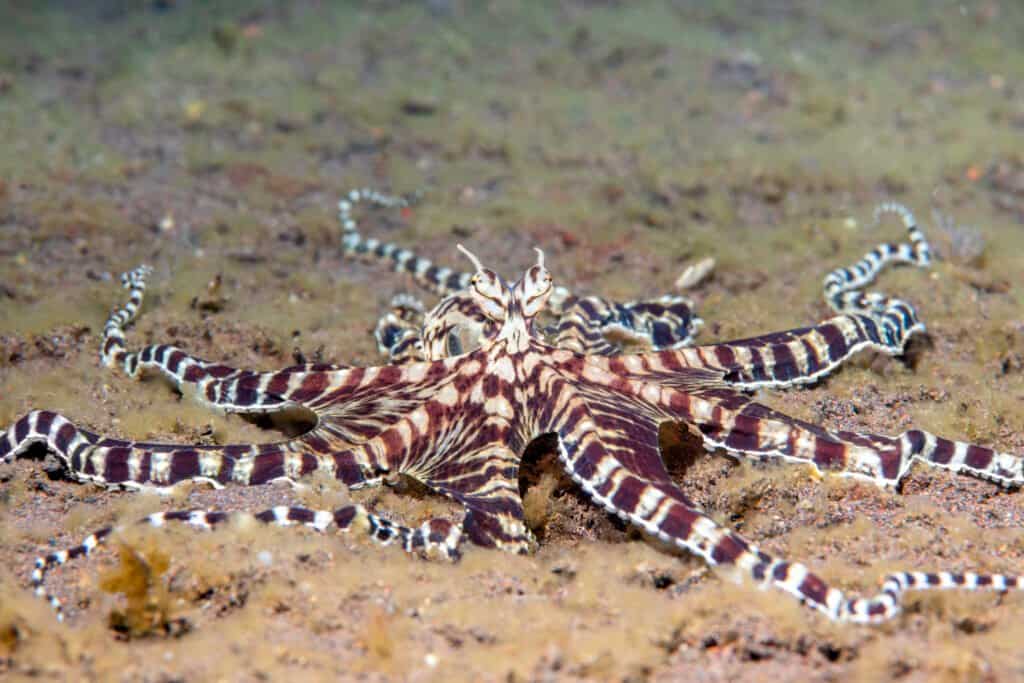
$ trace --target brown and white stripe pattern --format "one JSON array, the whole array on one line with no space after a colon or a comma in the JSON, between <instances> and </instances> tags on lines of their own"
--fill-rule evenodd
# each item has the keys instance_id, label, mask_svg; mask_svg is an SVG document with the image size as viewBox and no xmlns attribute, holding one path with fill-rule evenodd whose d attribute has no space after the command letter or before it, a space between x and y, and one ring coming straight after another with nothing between
<instances>
[{"instance_id":1,"label":"brown and white stripe pattern","mask_svg":"<svg viewBox=\"0 0 1024 683\"><path fill-rule=\"evenodd\" d=\"M423 303L408 294L400 294L393 297L389 311L379 319L374 331L374 336L377 342L378 351L390 360L391 364L426 359L423 349L422 334L423 319L426 314Z\"/></svg>"},{"instance_id":2,"label":"brown and white stripe pattern","mask_svg":"<svg viewBox=\"0 0 1024 683\"><path fill-rule=\"evenodd\" d=\"M587 355L612 355L621 351L623 342L646 346L653 350L672 349L690 345L703 322L694 312L693 302L685 296L666 295L656 299L621 303L594 296L579 297L570 296L565 300L562 313L550 329L554 345Z\"/></svg>"},{"instance_id":3,"label":"brown and white stripe pattern","mask_svg":"<svg viewBox=\"0 0 1024 683\"><path fill-rule=\"evenodd\" d=\"M365 470L353 448L332 453L329 441L315 431L288 442L252 445L246 444L218 446L202 445L191 446L121 440L101 436L79 427L63 416L50 411L40 410L24 415L0 437L0 462L6 462L23 453L34 444L42 443L61 460L69 477L77 481L94 483L115 488L150 490L159 493L171 492L168 487L187 481L206 483L218 487L226 484L257 485L285 479L294 480L319 469L326 469L348 485L354 487L374 482L380 474Z\"/></svg>"},{"instance_id":4,"label":"brown and white stripe pattern","mask_svg":"<svg viewBox=\"0 0 1024 683\"><path fill-rule=\"evenodd\" d=\"M683 366L721 370L722 381L737 389L749 390L765 387L784 388L795 385L813 383L832 372L853 355L868 349L895 356L903 353L911 336L924 330L912 308L895 305L890 314L882 320L877 317L858 314L837 316L811 327L772 333L751 338L660 353L659 359L667 366L673 361Z\"/></svg>"},{"instance_id":5,"label":"brown and white stripe pattern","mask_svg":"<svg viewBox=\"0 0 1024 683\"><path fill-rule=\"evenodd\" d=\"M152 273L152 268L147 265L142 265L121 275L122 286L130 291L129 301L123 306L113 311L105 324L103 340L101 351L101 359L106 366L111 367L122 365L130 375L134 375L134 369L128 369L133 365L126 360L131 355L126 352L124 333L124 328L135 319L142 304L148 276Z\"/></svg>"},{"instance_id":6,"label":"brown and white stripe pattern","mask_svg":"<svg viewBox=\"0 0 1024 683\"><path fill-rule=\"evenodd\" d=\"M313 364L262 374L199 360L174 347L157 345L136 354L124 349L123 328L138 312L147 273L140 270L126 279L131 301L113 314L103 339L103 359L135 375L143 366L160 370L211 407L232 411L268 411L300 406L316 416L315 428L300 437L272 445L190 446L116 440L96 435L47 410L28 413L0 436L0 461L7 461L39 442L61 457L73 479L127 487L167 487L185 479L251 485L324 471L351 486L372 484L391 474L406 474L461 503L467 513L460 524L435 518L416 529L391 523L353 505L332 512L280 507L254 516L258 521L307 525L318 529L364 527L381 543L398 539L406 549L455 557L462 535L481 546L526 553L535 543L525 524L517 486L519 458L530 441L554 433L564 468L596 502L646 531L765 586L780 588L837 621L873 622L896 615L903 590L954 587L1005 590L1020 587L1013 576L909 572L888 575L878 596L850 599L799 564L771 557L733 532L717 525L691 502L667 475L658 447L658 429L668 421L698 433L709 449L723 449L741 456L809 465L821 472L863 478L885 486L894 486L917 461L1014 487L1024 484L1020 457L914 430L895 437L824 429L761 406L740 390L758 386L785 386L818 378L861 348L901 349L906 337L919 328L912 309L887 299L893 321L887 329L877 310L839 316L816 326L715 345L629 355L585 355L547 345L535 332L533 316L549 292L550 280L541 261L506 292L494 273L481 268L486 284L447 301L431 319L438 325L424 354L436 359L363 369ZM41 559L32 584L42 594L46 570L96 548L110 532L101 530L76 547ZM217 525L229 517L222 512L164 512L144 520L156 525L175 520L201 527ZM479 322L478 349L452 348L453 329ZM662 320L665 310L647 310L648 321ZM525 315L526 301L542 302Z\"/></svg>"}]
</instances>

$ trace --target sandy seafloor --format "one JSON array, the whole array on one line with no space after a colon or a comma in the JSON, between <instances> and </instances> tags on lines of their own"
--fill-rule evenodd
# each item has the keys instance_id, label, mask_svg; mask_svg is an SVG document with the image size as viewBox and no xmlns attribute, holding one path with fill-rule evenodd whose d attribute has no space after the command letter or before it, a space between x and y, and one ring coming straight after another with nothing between
<instances>
[{"instance_id":1,"label":"sandy seafloor","mask_svg":"<svg viewBox=\"0 0 1024 683\"><path fill-rule=\"evenodd\" d=\"M0 32L0 426L35 408L56 409L90 430L121 437L211 443L277 439L277 434L233 416L210 416L155 377L138 383L100 366L96 349L106 314L123 296L115 277L142 261L157 269L132 343L172 342L205 357L265 370L290 364L298 357L362 364L379 362L369 331L393 294L412 288L404 276L342 259L334 203L354 185L426 193L413 211L362 214L364 232L410 245L442 264L465 266L453 246L462 240L489 265L514 278L542 246L556 278L576 291L626 299L667 293L684 266L709 255L718 261L713 278L692 292L706 323L699 340L722 340L808 324L828 316L819 283L829 269L853 262L878 241L902 237L898 221L871 225L872 206L889 198L911 206L944 259L928 270L890 270L877 286L916 303L929 331L902 360L864 355L812 389L763 393L767 404L826 426L897 433L912 426L1024 453L1024 157L1023 9L1012 2L556 2L207 3L164 2L2 3ZM288 501L334 506L349 494L326 481L301 494L281 487L190 489L167 498L111 492L46 475L40 451L0 469L0 679L195 681L362 680L1011 681L1024 677L1024 597L958 593L908 595L905 614L880 627L835 626L776 591L759 592L648 542L599 511L542 459L523 478L541 548L529 558L471 549L457 566L428 563L353 537L280 529L171 530L127 533L115 548L57 571L50 585L69 605L64 625L27 589L33 557L76 541L98 526L167 508L255 509ZM1021 494L941 471L916 468L899 492L694 452L671 468L682 487L715 517L775 553L800 560L845 590L872 591L885 571L898 568L1024 571ZM384 490L350 494L376 511L410 523L457 511L442 500Z\"/></svg>"}]
</instances>

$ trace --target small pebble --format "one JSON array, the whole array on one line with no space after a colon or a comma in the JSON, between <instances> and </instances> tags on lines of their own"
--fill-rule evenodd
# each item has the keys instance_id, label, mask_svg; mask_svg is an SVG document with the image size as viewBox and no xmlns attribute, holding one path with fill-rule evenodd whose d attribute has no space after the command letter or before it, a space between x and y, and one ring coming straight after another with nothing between
<instances>
[{"instance_id":1,"label":"small pebble","mask_svg":"<svg viewBox=\"0 0 1024 683\"><path fill-rule=\"evenodd\" d=\"M716 265L716 260L712 257L707 257L699 261L686 267L674 284L675 288L682 290L689 289L695 287L704 281L713 271Z\"/></svg>"}]
</instances>

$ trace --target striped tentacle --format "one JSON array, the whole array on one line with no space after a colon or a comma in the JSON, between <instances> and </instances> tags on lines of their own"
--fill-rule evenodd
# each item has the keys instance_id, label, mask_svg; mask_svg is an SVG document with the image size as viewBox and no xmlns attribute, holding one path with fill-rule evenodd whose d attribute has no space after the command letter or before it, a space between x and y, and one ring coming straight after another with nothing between
<instances>
[{"instance_id":1,"label":"striped tentacle","mask_svg":"<svg viewBox=\"0 0 1024 683\"><path fill-rule=\"evenodd\" d=\"M324 533L333 525L343 532L362 531L377 543L386 546L397 542L405 551L427 557L454 560L458 559L462 530L459 525L442 518L434 518L413 529L368 512L361 504L348 504L332 511L312 509L298 506L279 506L256 513L225 512L201 510L157 512L143 518L136 523L159 528L170 522L181 522L200 529L210 529L231 521L242 523L249 521L282 526L304 525ZM125 527L107 526L89 535L78 545L37 558L30 578L35 594L47 600L56 611L59 619L63 620L63 605L57 597L47 592L45 582L49 572L75 558L88 556Z\"/></svg>"},{"instance_id":2,"label":"striped tentacle","mask_svg":"<svg viewBox=\"0 0 1024 683\"><path fill-rule=\"evenodd\" d=\"M368 260L391 261L394 271L409 273L421 286L443 297L468 287L471 275L435 265L427 259L419 256L412 251L394 244L362 236L358 231L357 223L352 217L352 211L355 205L361 202L388 208L408 207L411 203L410 199L383 194L370 189L352 190L346 198L339 201L339 219L342 224L344 233L342 242L345 254Z\"/></svg>"},{"instance_id":3,"label":"striped tentacle","mask_svg":"<svg viewBox=\"0 0 1024 683\"><path fill-rule=\"evenodd\" d=\"M64 417L49 411L37 411L24 416L0 436L0 460L7 462L36 442L43 442L63 461L71 478L124 488L165 487L187 480L207 482L215 486L232 482L250 486L283 479L294 480L321 469L352 487L376 483L384 472L401 470L398 464L407 454L405 448L419 453L434 446L422 430L433 422L436 429L462 397L452 378L465 358L431 363L414 363L399 367L359 368L330 372L269 373L266 377L252 376L250 385L239 379L232 395L253 402L265 391L282 396L285 401L306 406L318 416L318 423L311 431L289 441L256 445L194 446L115 440L79 428ZM269 376L269 387L263 386Z\"/></svg>"},{"instance_id":4,"label":"striped tentacle","mask_svg":"<svg viewBox=\"0 0 1024 683\"><path fill-rule=\"evenodd\" d=\"M876 293L865 293L860 290L872 282L888 263L907 263L926 268L931 262L931 251L911 212L901 204L885 203L876 208L875 215L876 222L886 213L896 213L907 228L909 243L879 245L853 266L832 271L824 278L824 295L830 306L841 314L814 326L677 351L674 362L686 366L723 370L723 381L737 388L785 387L813 382L830 373L859 351L869 349L892 355L902 355L911 336L925 330L913 306L905 301ZM669 363L668 354L662 354L662 359Z\"/></svg>"},{"instance_id":5,"label":"striped tentacle","mask_svg":"<svg viewBox=\"0 0 1024 683\"><path fill-rule=\"evenodd\" d=\"M216 464L210 463L204 468L201 463L201 449L164 446L158 452L154 446L104 438L92 432L79 428L63 416L50 411L33 411L14 423L0 439L0 459L8 462L36 443L42 443L62 461L69 476L78 481L127 488L139 488L146 482L168 485L187 479L207 481L219 485L221 462L215 455ZM251 446L239 447L239 454L249 454Z\"/></svg>"},{"instance_id":6,"label":"striped tentacle","mask_svg":"<svg viewBox=\"0 0 1024 683\"><path fill-rule=\"evenodd\" d=\"M228 483L258 485L280 480L296 480L317 470L325 470L351 487L374 483L379 477L373 472L364 470L352 450L343 450L316 430L291 441L267 444L211 445L186 446L162 443L136 442L106 438L78 427L62 415L49 411L34 411L21 418L0 437L0 461L8 462L35 443L42 443L62 461L70 477L79 481L126 489L150 489L156 492L166 492L168 487L186 481L202 482L218 487Z\"/></svg>"},{"instance_id":7,"label":"striped tentacle","mask_svg":"<svg viewBox=\"0 0 1024 683\"><path fill-rule=\"evenodd\" d=\"M151 475L152 459L143 459L132 447L131 442L107 440L92 432L80 428L60 414L44 410L30 412L14 423L0 438L0 462L9 462L26 451L35 443L42 443L61 460L69 476L78 481L130 488L135 487L134 479L144 474L147 479Z\"/></svg>"},{"instance_id":8,"label":"striped tentacle","mask_svg":"<svg viewBox=\"0 0 1024 683\"><path fill-rule=\"evenodd\" d=\"M646 345L654 350L673 349L689 345L703 321L694 314L692 301L679 295L667 295L656 299L620 303L595 296L579 297L569 296L563 304L559 318L550 330L555 346L588 355L612 355L621 351L621 343Z\"/></svg>"},{"instance_id":9,"label":"striped tentacle","mask_svg":"<svg viewBox=\"0 0 1024 683\"><path fill-rule=\"evenodd\" d=\"M138 316L151 267L144 265L122 275L122 282L130 291L129 303L113 312L105 325L100 357L107 367L119 367L131 377L136 378L146 369L157 370L175 384L180 391L192 394L200 403L221 411L243 413L261 413L279 411L296 405L303 396L302 386L311 374L343 370L345 366L329 364L308 364L265 373L239 369L194 357L176 346L162 344L147 346L137 352L127 351L123 330Z\"/></svg>"},{"instance_id":10,"label":"striped tentacle","mask_svg":"<svg viewBox=\"0 0 1024 683\"><path fill-rule=\"evenodd\" d=\"M559 365L561 372L577 377L579 386L593 385L615 396L630 396L657 407L661 414L696 426L710 449L723 448L737 454L761 458L775 458L814 465L819 471L861 477L886 486L895 486L916 461L1014 488L1024 485L1024 458L977 445L943 438L922 430L912 429L896 437L849 431L831 431L772 410L725 384L720 370L701 367L701 359L695 355L699 348L683 350L689 358L674 352L609 358L571 358ZM692 366L678 361L689 360Z\"/></svg>"},{"instance_id":11,"label":"striped tentacle","mask_svg":"<svg viewBox=\"0 0 1024 683\"><path fill-rule=\"evenodd\" d=\"M876 293L865 294L859 290L872 282L886 265L902 263L923 267L929 266L931 262L931 249L910 210L898 203L883 203L876 208L874 218L876 224L884 214L895 213L902 221L907 232L909 243L884 243L877 246L851 267L837 269L828 274L823 281L825 299L837 313L865 312L886 315L890 308L900 308L901 312L913 314L913 308L904 302Z\"/></svg>"},{"instance_id":12,"label":"striped tentacle","mask_svg":"<svg viewBox=\"0 0 1024 683\"><path fill-rule=\"evenodd\" d=\"M163 362L158 354L161 347L154 347L152 365L174 381L180 389L191 388L195 399L210 408L231 413L263 413L279 411L298 406L310 407L327 392L350 388L363 374L363 370L335 364L307 364L289 367L277 371L261 372L237 369L217 364L207 364L203 376L196 370L174 371L175 353L182 353L175 349L163 354ZM193 361L192 357L185 355L182 363Z\"/></svg>"},{"instance_id":13,"label":"striped tentacle","mask_svg":"<svg viewBox=\"0 0 1024 683\"><path fill-rule=\"evenodd\" d=\"M555 346L585 355L611 356L619 349L606 338L604 331L605 323L614 317L610 304L599 297L586 297L580 298L573 296L567 299L564 311L548 332Z\"/></svg>"},{"instance_id":14,"label":"striped tentacle","mask_svg":"<svg viewBox=\"0 0 1024 683\"><path fill-rule=\"evenodd\" d=\"M372 206L388 208L403 208L409 206L419 198L418 193L410 197L403 197L385 194L368 188L350 191L348 195L339 201L339 219L342 225L344 236L342 242L345 254L371 261L391 261L395 271L409 273L415 281L426 289L440 296L453 294L468 288L473 273L455 271L446 267L440 267L409 249L360 234L352 212L357 204L365 202ZM555 287L547 308L555 315L561 315L565 302L572 297L565 287Z\"/></svg>"},{"instance_id":15,"label":"striped tentacle","mask_svg":"<svg viewBox=\"0 0 1024 683\"><path fill-rule=\"evenodd\" d=\"M387 357L389 363L398 364L425 359L420 326L411 326L393 313L389 312L379 320L373 333L377 343L378 351Z\"/></svg>"},{"instance_id":16,"label":"striped tentacle","mask_svg":"<svg viewBox=\"0 0 1024 683\"><path fill-rule=\"evenodd\" d=\"M914 316L913 309L898 310L895 316L878 317L858 314L837 316L814 326L763 335L746 339L664 353L663 357L676 353L686 366L722 370L723 381L736 388L747 390L765 387L783 388L799 384L813 383L833 371L858 352L869 349L890 355L902 355L910 337L925 328Z\"/></svg>"},{"instance_id":17,"label":"striped tentacle","mask_svg":"<svg viewBox=\"0 0 1024 683\"><path fill-rule=\"evenodd\" d=\"M968 443L946 439L922 430L910 430L899 436L899 449L901 462L911 459L981 479L990 481L1008 489L1017 489L1024 485L1024 461L1020 456L999 452L990 448Z\"/></svg>"},{"instance_id":18,"label":"striped tentacle","mask_svg":"<svg viewBox=\"0 0 1024 683\"><path fill-rule=\"evenodd\" d=\"M763 459L776 459L812 465L818 472L865 479L886 487L898 485L916 461L996 483L1007 488L1017 488L1024 484L1024 461L1018 456L971 444L946 439L921 430L911 430L895 437L843 430L831 431L790 417L755 402L749 397L726 390L711 389L686 395L666 388L660 402L673 414L697 424L709 449L722 448L738 455Z\"/></svg>"},{"instance_id":19,"label":"striped tentacle","mask_svg":"<svg viewBox=\"0 0 1024 683\"><path fill-rule=\"evenodd\" d=\"M397 364L418 360L425 360L426 356L423 351L422 331L426 314L424 304L416 298L406 294L399 294L392 298L390 310L380 318L375 328L374 334L379 351L387 357L390 363Z\"/></svg>"},{"instance_id":20,"label":"striped tentacle","mask_svg":"<svg viewBox=\"0 0 1024 683\"><path fill-rule=\"evenodd\" d=\"M550 415L552 422L545 426L553 428L559 436L559 455L567 471L598 504L662 540L702 557L709 565L732 569L741 577L748 577L761 588L773 587L783 590L837 622L872 623L889 619L900 613L902 593L907 590L954 588L1007 590L1024 586L1018 577L1003 575L903 572L887 575L878 594L867 598L849 597L826 583L804 565L772 557L736 533L721 527L694 505L669 478L659 455L656 424L665 415L658 407L649 405L650 392L612 396L595 387L561 385L561 411ZM691 417L714 414L716 404L698 405L698 398L690 403ZM637 413L645 415L647 428L638 428L633 421ZM632 423L633 431L627 433L623 428Z\"/></svg>"},{"instance_id":21,"label":"striped tentacle","mask_svg":"<svg viewBox=\"0 0 1024 683\"><path fill-rule=\"evenodd\" d=\"M432 364L412 364L411 369L442 365L448 369L441 382L421 384L425 399L403 410L399 419L359 445L357 457L369 471L403 473L461 504L467 512L462 526L468 538L477 545L521 553L533 548L533 538L526 526L518 486L519 451L526 445L513 426L516 398L515 376L510 360L501 354L496 360L480 350Z\"/></svg>"},{"instance_id":22,"label":"striped tentacle","mask_svg":"<svg viewBox=\"0 0 1024 683\"><path fill-rule=\"evenodd\" d=\"M733 567L751 577L761 586L776 585L836 619L843 603L842 596L800 565L780 563L737 534L721 527L693 504L668 476L658 450L657 420L667 418L659 411L630 395L614 397L594 386L592 391L555 380L552 385L561 387L561 410L550 415L545 427L553 429L558 436L559 457L565 469L587 494L609 511L658 538L703 558L709 564ZM641 429L628 437L618 428L629 423L637 411L650 419L639 422Z\"/></svg>"},{"instance_id":23,"label":"striped tentacle","mask_svg":"<svg viewBox=\"0 0 1024 683\"><path fill-rule=\"evenodd\" d=\"M115 309L106 322L101 347L101 361L108 367L122 366L129 375L134 376L135 372L134 363L131 359L133 355L126 350L125 339L125 329L137 316L143 300L148 276L153 272L149 265L141 265L133 270L122 274L121 279L122 286L129 290L129 301L122 307Z\"/></svg>"},{"instance_id":24,"label":"striped tentacle","mask_svg":"<svg viewBox=\"0 0 1024 683\"><path fill-rule=\"evenodd\" d=\"M74 454L80 456L91 448L99 438L96 434L78 428L64 417L51 411L32 411L15 422L0 438L0 462L4 463L11 462L35 443L45 443L50 451L54 452L66 462L70 461Z\"/></svg>"},{"instance_id":25,"label":"striped tentacle","mask_svg":"<svg viewBox=\"0 0 1024 683\"><path fill-rule=\"evenodd\" d=\"M720 377L709 369L684 365L677 354L662 353L606 359L574 358L562 365L562 371L578 375L580 385L590 384L610 393L634 397L656 407L665 414L698 428L709 448L723 448L737 454L763 458L776 458L814 465L820 471L865 478L884 486L894 486L905 476L915 461L994 482L1008 488L1024 486L1024 458L968 443L946 439L921 430L910 430L896 437L849 431L833 431L793 418L756 402L750 397L722 384Z\"/></svg>"},{"instance_id":26,"label":"striped tentacle","mask_svg":"<svg viewBox=\"0 0 1024 683\"><path fill-rule=\"evenodd\" d=\"M462 453L449 455L428 464L416 467L420 478L425 484L462 504L467 509L463 529L468 539L476 545L524 555L535 547L536 541L525 523L523 508L518 486L519 458L517 453L503 444L495 433L486 436L492 442L478 448L465 449ZM490 425L495 428L495 421L491 420Z\"/></svg>"},{"instance_id":27,"label":"striped tentacle","mask_svg":"<svg viewBox=\"0 0 1024 683\"><path fill-rule=\"evenodd\" d=\"M887 203L876 208L875 220L890 212L900 216L908 232L910 243L878 245L853 267L834 270L824 280L825 299L840 315L814 326L767 334L741 340L613 359L611 369L635 377L658 378L671 386L674 367L701 368L722 372L721 381L743 390L767 387L785 388L792 385L811 383L830 373L859 351L869 349L892 355L902 355L910 337L925 330L913 306L905 301L876 293L864 293L859 290L874 280L889 263L910 263L924 268L932 262L930 248L909 210L899 204Z\"/></svg>"},{"instance_id":28,"label":"striped tentacle","mask_svg":"<svg viewBox=\"0 0 1024 683\"><path fill-rule=\"evenodd\" d=\"M422 325L423 319L426 313L426 308L422 301L413 296L408 294L400 293L393 297L391 303L391 309L393 313L405 322L415 325Z\"/></svg>"},{"instance_id":29,"label":"striped tentacle","mask_svg":"<svg viewBox=\"0 0 1024 683\"><path fill-rule=\"evenodd\" d=\"M621 306L628 312L628 323L624 326L635 333L654 351L691 345L694 337L703 325L703 320L695 314L693 300L679 295L665 295L656 299L627 302Z\"/></svg>"},{"instance_id":30,"label":"striped tentacle","mask_svg":"<svg viewBox=\"0 0 1024 683\"><path fill-rule=\"evenodd\" d=\"M850 597L833 587L802 564L771 556L738 534L720 526L690 502L668 482L653 482L625 467L626 458L609 454L602 449L598 440L587 440L584 433L569 431L559 444L561 458L568 472L596 502L657 538L699 556L710 565L733 570L736 579L747 578L761 588L773 587L782 590L836 622L877 623L891 619L900 613L902 594L909 590L960 588L1005 591L1024 587L1024 580L1013 575L939 572L897 572L885 576L880 592L870 597Z\"/></svg>"},{"instance_id":31,"label":"striped tentacle","mask_svg":"<svg viewBox=\"0 0 1024 683\"><path fill-rule=\"evenodd\" d=\"M305 364L268 372L261 372L237 368L200 359L174 346L168 345L153 345L144 348L136 354L128 354L129 362L133 364L135 377L145 369L156 370L171 381L182 392L206 407L222 412L252 414L278 412L300 405L314 396L309 387L313 385L330 385L346 374L347 366L335 364Z\"/></svg>"}]
</instances>

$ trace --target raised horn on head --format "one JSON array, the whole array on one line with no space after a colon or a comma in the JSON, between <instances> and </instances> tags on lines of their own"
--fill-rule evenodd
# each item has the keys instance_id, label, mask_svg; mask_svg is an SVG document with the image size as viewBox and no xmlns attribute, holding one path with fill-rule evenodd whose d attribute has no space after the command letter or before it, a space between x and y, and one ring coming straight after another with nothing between
<instances>
[{"instance_id":1,"label":"raised horn on head","mask_svg":"<svg viewBox=\"0 0 1024 683\"><path fill-rule=\"evenodd\" d=\"M478 258L460 243L459 242L456 246L458 250L467 256L471 261L475 267L477 271L481 271L485 270L484 266L480 262Z\"/></svg>"},{"instance_id":2,"label":"raised horn on head","mask_svg":"<svg viewBox=\"0 0 1024 683\"><path fill-rule=\"evenodd\" d=\"M542 268L544 268L544 252L538 247L534 248L537 253L538 257L537 265Z\"/></svg>"},{"instance_id":3,"label":"raised horn on head","mask_svg":"<svg viewBox=\"0 0 1024 683\"><path fill-rule=\"evenodd\" d=\"M470 259L476 269L470 281L469 291L474 301L485 315L492 320L500 322L506 318L510 297L510 292L496 273L484 267L476 256L461 244L456 244L457 248Z\"/></svg>"}]
</instances>

